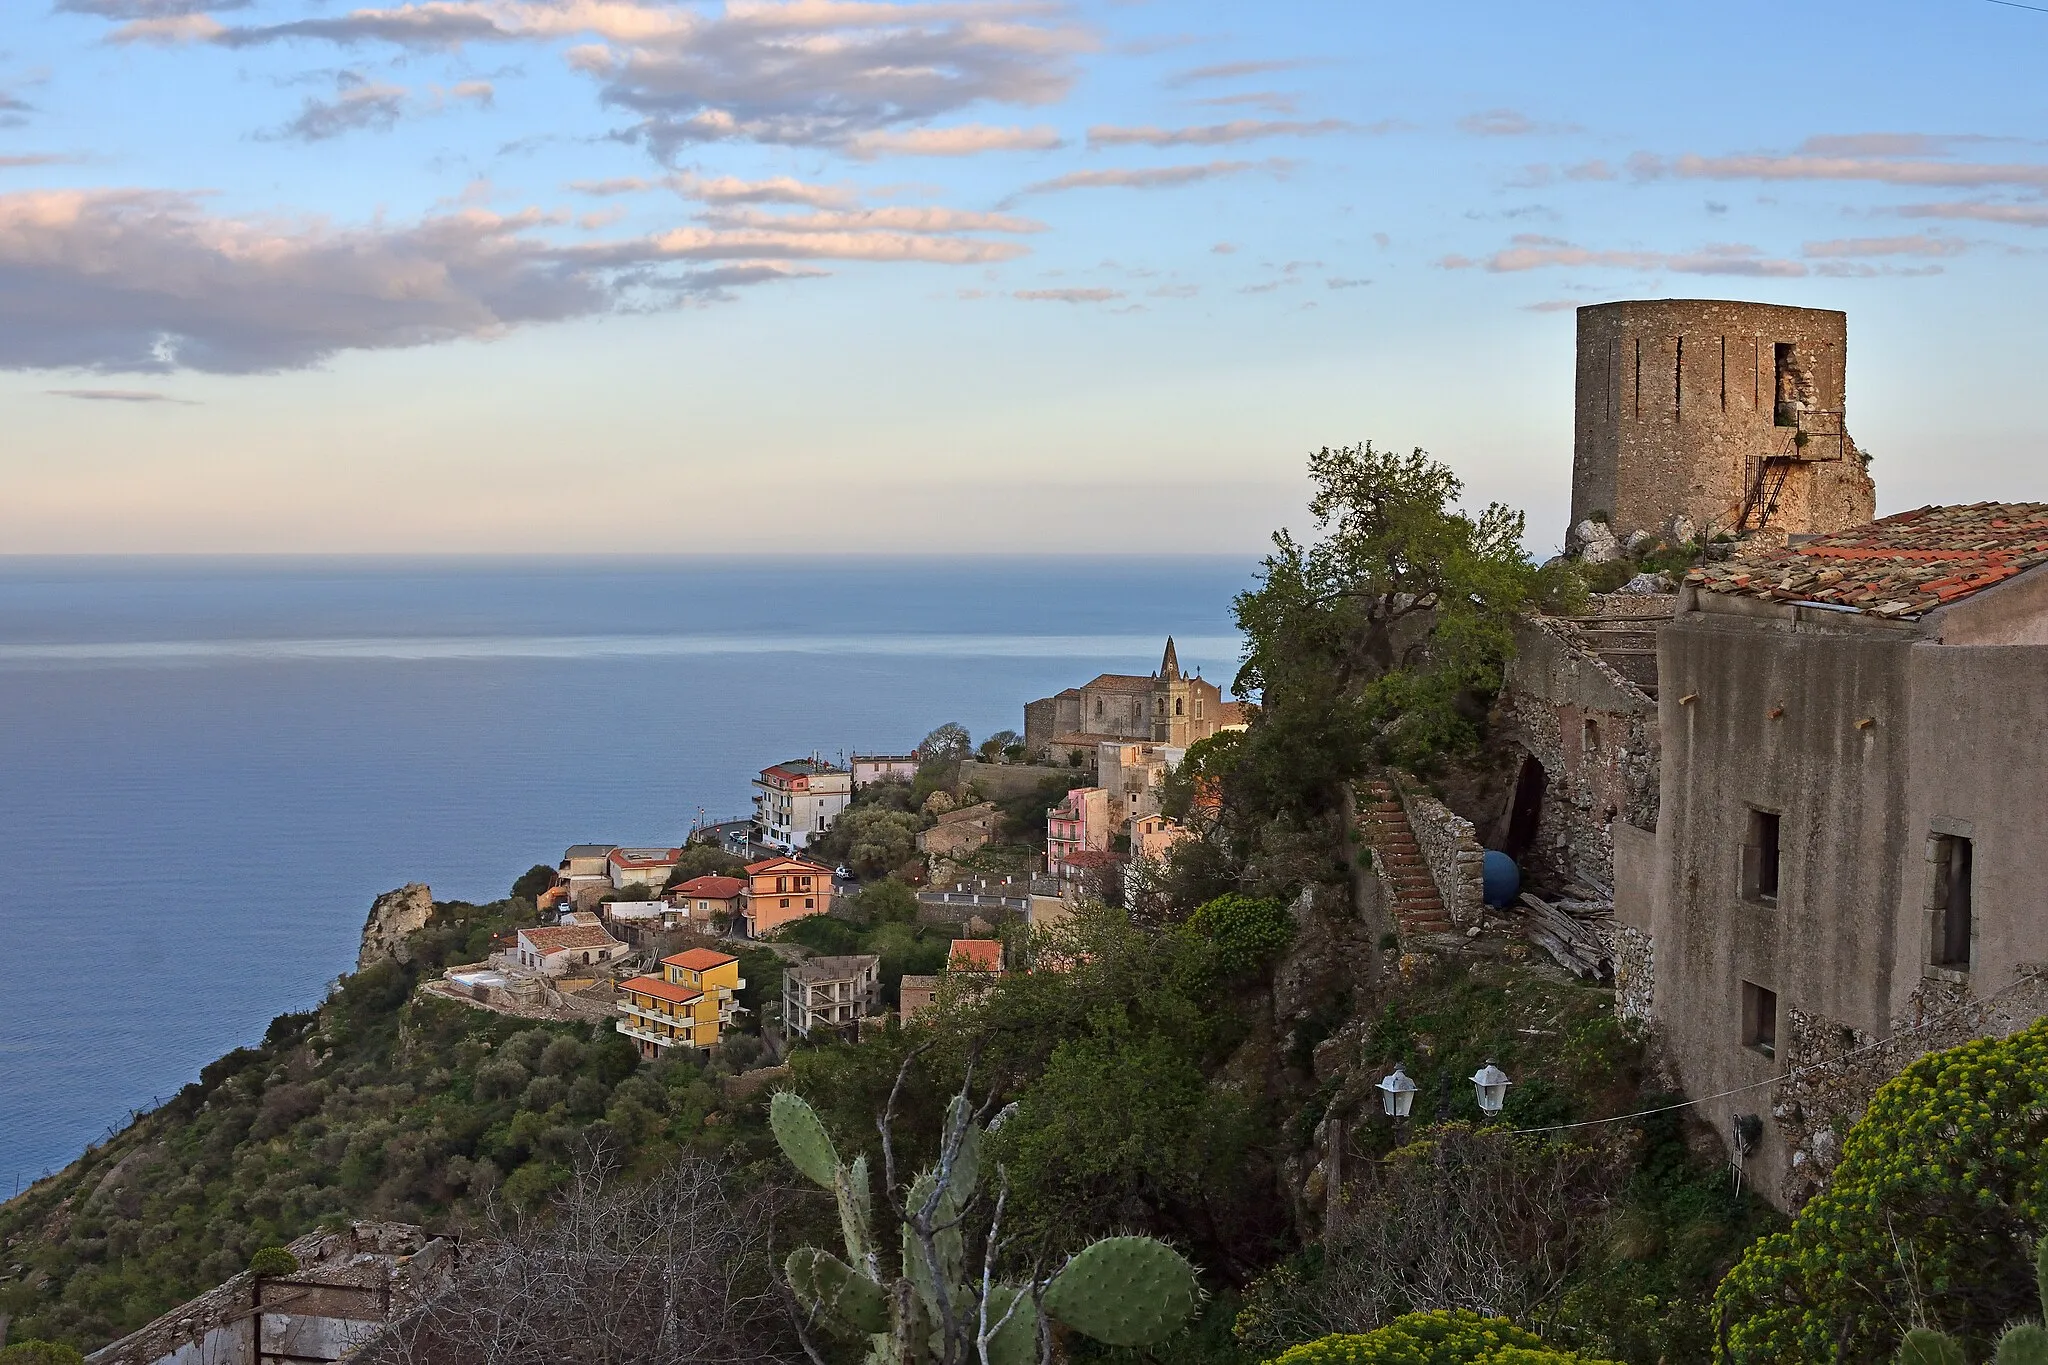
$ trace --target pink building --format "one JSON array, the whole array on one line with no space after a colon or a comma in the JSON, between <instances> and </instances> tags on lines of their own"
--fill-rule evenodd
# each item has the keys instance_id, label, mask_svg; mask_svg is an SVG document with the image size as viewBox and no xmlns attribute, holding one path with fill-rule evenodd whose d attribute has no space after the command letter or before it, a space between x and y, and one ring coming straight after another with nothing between
<instances>
[{"instance_id":1,"label":"pink building","mask_svg":"<svg viewBox=\"0 0 2048 1365\"><path fill-rule=\"evenodd\" d=\"M1110 846L1111 828L1110 793L1100 786L1071 789L1060 804L1048 810L1047 866L1050 873L1062 877L1070 875L1066 862L1071 855L1081 852L1106 852Z\"/></svg>"}]
</instances>

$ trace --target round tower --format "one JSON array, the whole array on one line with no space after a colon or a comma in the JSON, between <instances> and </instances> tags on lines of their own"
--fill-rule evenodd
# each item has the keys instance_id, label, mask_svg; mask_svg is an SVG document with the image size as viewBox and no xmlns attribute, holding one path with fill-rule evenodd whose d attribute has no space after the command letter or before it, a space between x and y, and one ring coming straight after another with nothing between
<instances>
[{"instance_id":1,"label":"round tower","mask_svg":"<svg viewBox=\"0 0 2048 1365\"><path fill-rule=\"evenodd\" d=\"M1846 427L1846 315L1838 311L1716 300L1643 300L1578 308L1572 524L1605 518L1622 538L1637 530L1747 533L1765 528L1789 533L1825 533L1874 519L1874 487Z\"/></svg>"}]
</instances>

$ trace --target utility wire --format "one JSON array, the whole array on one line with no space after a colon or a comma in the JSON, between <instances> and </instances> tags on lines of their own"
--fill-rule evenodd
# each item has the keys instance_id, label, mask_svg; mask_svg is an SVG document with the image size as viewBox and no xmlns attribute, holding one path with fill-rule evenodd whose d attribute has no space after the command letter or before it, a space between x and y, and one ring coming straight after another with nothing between
<instances>
[{"instance_id":1,"label":"utility wire","mask_svg":"<svg viewBox=\"0 0 2048 1365\"><path fill-rule=\"evenodd\" d=\"M2014 8L2044 13L2048 13L2048 7L2018 3L2018 0L1988 0L1988 2Z\"/></svg>"},{"instance_id":2,"label":"utility wire","mask_svg":"<svg viewBox=\"0 0 2048 1365\"><path fill-rule=\"evenodd\" d=\"M1966 1005L1959 1004L1946 1011L1931 1016L1886 1038L1844 1052L1836 1057L1795 1067L1781 1075L1709 1095L1622 1115L1541 1127L1506 1130L1504 1136L1543 1134L1627 1121L1690 1107L1752 1090L1781 1084L1808 1073L1843 1064L1857 1056L1889 1047L1900 1039L1931 1028L1964 1012ZM2043 973L2029 973L1992 995L1971 1003L1976 1006L1988 1005L2024 986L2037 983L2043 979Z\"/></svg>"}]
</instances>

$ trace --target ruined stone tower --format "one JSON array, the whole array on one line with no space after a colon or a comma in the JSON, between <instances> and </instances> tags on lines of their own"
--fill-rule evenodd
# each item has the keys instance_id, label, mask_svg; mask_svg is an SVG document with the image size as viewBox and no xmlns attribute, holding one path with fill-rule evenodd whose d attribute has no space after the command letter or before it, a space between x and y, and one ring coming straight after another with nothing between
<instances>
[{"instance_id":1,"label":"ruined stone tower","mask_svg":"<svg viewBox=\"0 0 2048 1365\"><path fill-rule=\"evenodd\" d=\"M1572 524L1603 515L1622 538L1641 528L1667 534L1682 516L1700 536L1716 531L1824 533L1874 519L1874 486L1845 426L1846 315L1839 311L1713 300L1645 300L1578 308Z\"/></svg>"}]
</instances>

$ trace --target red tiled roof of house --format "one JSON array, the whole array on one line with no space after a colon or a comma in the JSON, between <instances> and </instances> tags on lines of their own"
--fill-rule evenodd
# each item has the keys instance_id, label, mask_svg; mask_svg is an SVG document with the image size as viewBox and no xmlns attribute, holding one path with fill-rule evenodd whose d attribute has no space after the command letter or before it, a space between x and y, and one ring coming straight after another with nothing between
<instances>
[{"instance_id":1,"label":"red tiled roof of house","mask_svg":"<svg viewBox=\"0 0 2048 1365\"><path fill-rule=\"evenodd\" d=\"M741 878L717 875L706 875L690 879L671 888L669 894L675 896L715 899L730 899L739 895L747 889L747 883Z\"/></svg>"},{"instance_id":2,"label":"red tiled roof of house","mask_svg":"<svg viewBox=\"0 0 2048 1365\"><path fill-rule=\"evenodd\" d=\"M1003 945L999 940L983 939L957 939L952 942L948 967L955 970L999 972L1003 971Z\"/></svg>"},{"instance_id":3,"label":"red tiled roof of house","mask_svg":"<svg viewBox=\"0 0 2048 1365\"><path fill-rule=\"evenodd\" d=\"M660 977L638 976L619 983L617 990L624 992L635 992L676 1004L686 1004L701 997L703 993L699 990L670 983Z\"/></svg>"},{"instance_id":4,"label":"red tiled roof of house","mask_svg":"<svg viewBox=\"0 0 2048 1365\"><path fill-rule=\"evenodd\" d=\"M1889 618L1912 618L1987 588L2048 561L2048 503L1980 504L1924 507L1822 537L1756 560L1736 559L1693 569L1686 577L1701 590L1788 602L1814 602Z\"/></svg>"},{"instance_id":5,"label":"red tiled roof of house","mask_svg":"<svg viewBox=\"0 0 2048 1365\"><path fill-rule=\"evenodd\" d=\"M831 870L799 858L784 856L777 856L746 865L746 871L751 875L757 875L762 872L785 867L792 872L829 876Z\"/></svg>"},{"instance_id":6,"label":"red tiled roof of house","mask_svg":"<svg viewBox=\"0 0 2048 1365\"><path fill-rule=\"evenodd\" d=\"M1104 868L1119 861L1115 854L1106 851L1082 849L1065 855L1063 860L1069 869L1087 870Z\"/></svg>"},{"instance_id":7,"label":"red tiled roof of house","mask_svg":"<svg viewBox=\"0 0 2048 1365\"><path fill-rule=\"evenodd\" d=\"M608 854L608 861L615 867L640 869L674 865L681 855L681 850L676 848L615 848Z\"/></svg>"},{"instance_id":8,"label":"red tiled roof of house","mask_svg":"<svg viewBox=\"0 0 2048 1365\"><path fill-rule=\"evenodd\" d=\"M711 949L698 947L662 959L664 965L674 965L691 970L702 971L736 961L735 957Z\"/></svg>"},{"instance_id":9,"label":"red tiled roof of house","mask_svg":"<svg viewBox=\"0 0 2048 1365\"><path fill-rule=\"evenodd\" d=\"M544 955L566 950L580 950L623 946L602 927L582 925L542 926L520 930L519 937L535 950Z\"/></svg>"}]
</instances>

